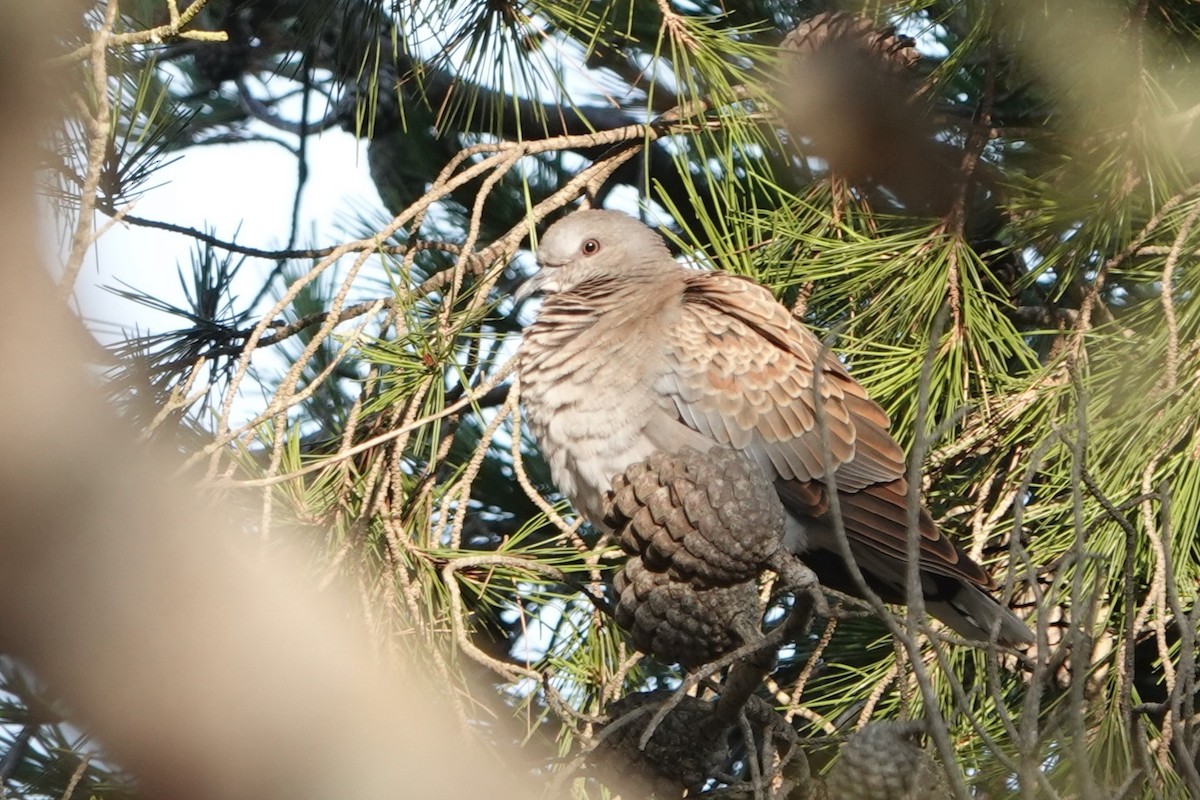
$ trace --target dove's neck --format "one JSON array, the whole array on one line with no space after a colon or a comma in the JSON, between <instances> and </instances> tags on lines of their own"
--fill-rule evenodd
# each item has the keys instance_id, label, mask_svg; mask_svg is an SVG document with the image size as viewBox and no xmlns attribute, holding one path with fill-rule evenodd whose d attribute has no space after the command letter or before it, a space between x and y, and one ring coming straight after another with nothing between
<instances>
[{"instance_id":1,"label":"dove's neck","mask_svg":"<svg viewBox=\"0 0 1200 800\"><path fill-rule=\"evenodd\" d=\"M602 275L583 280L568 290L547 297L539 314L538 324L556 327L560 336L567 337L590 330L592 336L604 336L610 331L622 338L627 338L631 328L637 329L649 318L657 317L682 296L684 286L683 271L677 268L665 269L660 265L649 265L644 268L632 266L618 275Z\"/></svg>"},{"instance_id":2,"label":"dove's neck","mask_svg":"<svg viewBox=\"0 0 1200 800\"><path fill-rule=\"evenodd\" d=\"M614 298L628 299L654 297L661 293L667 293L676 288L682 291L683 279L683 270L672 261L665 263L651 261L625 265L619 273L608 272L587 277L559 295L565 299L591 303L606 313L613 309L607 305Z\"/></svg>"}]
</instances>

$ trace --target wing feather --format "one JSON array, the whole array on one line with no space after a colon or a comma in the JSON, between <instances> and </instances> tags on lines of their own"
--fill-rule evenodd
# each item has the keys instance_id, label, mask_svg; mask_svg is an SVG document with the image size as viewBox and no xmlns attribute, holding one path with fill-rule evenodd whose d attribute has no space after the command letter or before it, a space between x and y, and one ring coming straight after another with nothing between
<instances>
[{"instance_id":1,"label":"wing feather","mask_svg":"<svg viewBox=\"0 0 1200 800\"><path fill-rule=\"evenodd\" d=\"M761 286L718 271L689 273L677 324L669 332L667 374L660 387L674 403L679 419L696 422L696 430L723 444L752 452L758 461L776 464L782 477L805 481L823 479L824 469L813 401L813 374L819 359L824 371L821 390L831 455L839 485L851 491L903 476L904 454L887 432L888 418L832 355L822 355L820 342Z\"/></svg>"},{"instance_id":2,"label":"wing feather","mask_svg":"<svg viewBox=\"0 0 1200 800\"><path fill-rule=\"evenodd\" d=\"M678 317L669 331L665 372L658 385L676 419L716 442L743 451L779 478L775 483L786 506L799 515L829 524L820 432L817 428L813 384L817 362L822 366L821 397L843 520L852 549L865 548L896 560L896 575L878 576L902 584L907 530L904 454L889 432L889 419L835 357L822 351L821 342L762 286L721 272L688 272ZM988 576L951 541L940 534L927 511L920 510L920 562L924 569L988 587ZM835 542L815 541L816 546L833 550Z\"/></svg>"}]
</instances>

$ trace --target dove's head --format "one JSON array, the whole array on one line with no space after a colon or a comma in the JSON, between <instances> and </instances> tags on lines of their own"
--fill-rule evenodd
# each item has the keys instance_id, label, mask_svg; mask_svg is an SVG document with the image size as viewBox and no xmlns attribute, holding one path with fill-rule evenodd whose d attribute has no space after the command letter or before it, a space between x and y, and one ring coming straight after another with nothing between
<instances>
[{"instance_id":1,"label":"dove's head","mask_svg":"<svg viewBox=\"0 0 1200 800\"><path fill-rule=\"evenodd\" d=\"M553 224L542 237L536 254L540 269L517 290L516 299L520 301L538 292L553 293L567 291L587 281L599 278L616 280L658 270L678 268L661 236L643 223L625 214L606 210L582 210L574 213Z\"/></svg>"}]
</instances>

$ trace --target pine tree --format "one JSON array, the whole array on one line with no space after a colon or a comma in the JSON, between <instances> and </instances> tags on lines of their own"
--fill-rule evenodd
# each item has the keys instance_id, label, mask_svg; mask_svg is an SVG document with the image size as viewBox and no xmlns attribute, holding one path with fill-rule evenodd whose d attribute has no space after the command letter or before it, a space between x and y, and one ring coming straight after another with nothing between
<instances>
[{"instance_id":1,"label":"pine tree","mask_svg":"<svg viewBox=\"0 0 1200 800\"><path fill-rule=\"evenodd\" d=\"M196 240L195 262L179 266L191 303L183 309L125 287L125 299L177 314L178 330L126 336L112 351L107 385L121 411L150 438L173 445L217 499L251 511L257 537L284 548L282 528L308 530L314 580L353 580L381 646L425 659L463 715L501 748L519 744L580 798L604 791L581 757L621 696L680 685L679 670L634 652L608 612L619 551L590 532L556 492L510 391L514 349L533 312L511 298L528 269L531 237L580 201L628 210L665 227L681 256L761 281L829 342L889 414L936 521L987 567L1039 640L1030 653L972 646L899 610L900 638L872 611L843 598L781 657L757 695L786 720L815 774L836 767L837 743L871 720L925 719L958 797L1200 797L1196 704L1200 505L1200 164L1195 159L1200 13L1185 3L1065 4L911 1L834 11L824 3L455 2L194 0L179 16L162 0L98 3L62 41L56 69L69 69L80 103L63 103L64 125L47 144L47 193L68 231L66 281L80 268L94 212ZM270 253L207 235L202 218L169 225L126 211L161 164L200 146L274 136L294 150L302 176L307 139L336 126L368 141L371 174L388 209L333 246L299 241ZM12 797L75 796L122 797L136 790L101 758L76 766L96 746L73 736L32 676L4 663L0 774ZM257 298L229 291L239 269L263 275ZM743 753L730 753L728 785L740 787L754 775ZM103 64L90 60L90 30L113 34Z\"/></svg>"}]
</instances>

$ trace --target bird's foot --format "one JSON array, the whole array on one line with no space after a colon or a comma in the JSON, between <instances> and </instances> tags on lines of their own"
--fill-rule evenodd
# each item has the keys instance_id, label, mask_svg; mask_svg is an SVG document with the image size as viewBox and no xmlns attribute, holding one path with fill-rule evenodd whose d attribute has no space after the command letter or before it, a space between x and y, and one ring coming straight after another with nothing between
<instances>
[{"instance_id":1,"label":"bird's foot","mask_svg":"<svg viewBox=\"0 0 1200 800\"><path fill-rule=\"evenodd\" d=\"M768 566L778 575L777 590L793 593L796 604L787 624L799 627L807 626L813 610L820 616L827 617L831 612L824 592L815 573L795 556L787 552L779 552Z\"/></svg>"}]
</instances>

